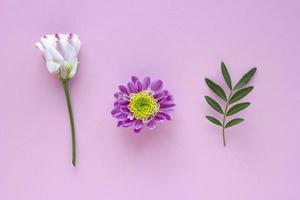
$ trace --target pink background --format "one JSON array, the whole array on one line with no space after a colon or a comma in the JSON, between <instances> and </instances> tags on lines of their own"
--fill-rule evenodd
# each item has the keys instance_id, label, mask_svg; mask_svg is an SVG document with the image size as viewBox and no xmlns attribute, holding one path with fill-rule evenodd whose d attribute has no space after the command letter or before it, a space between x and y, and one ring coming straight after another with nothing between
<instances>
[{"instance_id":1,"label":"pink background","mask_svg":"<svg viewBox=\"0 0 300 200\"><path fill-rule=\"evenodd\" d=\"M71 200L88 199L123 200L185 199L274 200L300 199L300 111L299 107L300 27L299 1L273 1L249 0L245 1L153 0L86 1L58 0L0 0L1 45L0 50L0 160L0 200ZM116 122L110 115L114 94L118 85L128 81L132 74L164 79L166 87L174 94L177 106L171 122L160 124L156 130L133 134L130 130L116 128ZM42 35L57 32L74 32L79 35L82 43L80 68L71 83L71 94L77 130L78 165L75 170L71 164L71 146L69 120L62 86L55 76L49 75L39 52L33 45ZM208 76L224 86L220 70L220 61L227 63L234 83L253 66L258 66L258 72L252 83L256 89L246 98L253 103L248 109L237 115L246 119L245 123L227 130L227 148L223 147L219 128L212 125L203 117L207 114L215 114L206 103L203 96L212 94L205 85L204 78Z\"/></svg>"}]
</instances>

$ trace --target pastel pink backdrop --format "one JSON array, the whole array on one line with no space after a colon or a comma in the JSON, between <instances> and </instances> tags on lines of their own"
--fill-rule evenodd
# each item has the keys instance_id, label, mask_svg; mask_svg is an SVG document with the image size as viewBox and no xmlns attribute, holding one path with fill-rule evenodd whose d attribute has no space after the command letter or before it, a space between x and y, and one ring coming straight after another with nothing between
<instances>
[{"instance_id":1,"label":"pastel pink backdrop","mask_svg":"<svg viewBox=\"0 0 300 200\"><path fill-rule=\"evenodd\" d=\"M90 199L123 200L183 199L272 200L300 199L300 124L299 94L300 40L300 1L273 1L249 0L245 1L153 0L86 1L64 0L0 0L1 45L0 50L0 159L0 200L41 200ZM163 79L166 87L174 94L177 106L171 122L160 124L156 130L134 134L129 130L116 128L116 122L110 115L114 94L118 85L127 82L132 74ZM226 134L228 145L225 149L222 145L220 130L205 119L203 115L214 114L204 100L204 95L212 95L204 83L204 78L208 76L224 86L220 71L220 61L227 63L234 82L253 65L258 67L257 75L251 83L256 87L246 100L253 102L248 109L238 115L247 119L244 123L228 130ZM39 52L33 45L42 35L57 32L76 32L82 41L80 65L78 72L71 82L71 95L75 116L78 151L78 166L74 169L71 164L71 143L69 121L62 85L55 76L49 74Z\"/></svg>"}]
</instances>

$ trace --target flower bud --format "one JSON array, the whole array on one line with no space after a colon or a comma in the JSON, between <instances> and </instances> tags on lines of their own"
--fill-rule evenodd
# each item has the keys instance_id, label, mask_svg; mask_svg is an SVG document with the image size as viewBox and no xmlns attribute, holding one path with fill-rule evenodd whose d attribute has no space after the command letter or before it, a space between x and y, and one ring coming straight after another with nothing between
<instances>
[{"instance_id":1,"label":"flower bud","mask_svg":"<svg viewBox=\"0 0 300 200\"><path fill-rule=\"evenodd\" d=\"M43 36L40 41L35 44L38 47L42 54L46 63L48 71L51 73L57 73L59 78L63 80L66 80L71 78L75 75L79 61L78 60L78 56L81 44L81 43L77 35L72 33L66 34L57 33L57 34Z\"/></svg>"}]
</instances>

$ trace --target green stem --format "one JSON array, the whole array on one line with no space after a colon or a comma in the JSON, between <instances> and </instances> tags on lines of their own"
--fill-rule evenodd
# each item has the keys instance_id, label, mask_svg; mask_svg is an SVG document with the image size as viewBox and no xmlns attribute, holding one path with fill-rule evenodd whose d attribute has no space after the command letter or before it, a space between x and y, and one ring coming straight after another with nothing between
<instances>
[{"instance_id":1,"label":"green stem","mask_svg":"<svg viewBox=\"0 0 300 200\"><path fill-rule=\"evenodd\" d=\"M232 92L231 90L228 98L229 99L227 99L224 111L224 113L222 127L222 131L223 143L224 147L226 146L225 133L225 127L227 112L229 104L230 99L232 94Z\"/></svg>"},{"instance_id":2,"label":"green stem","mask_svg":"<svg viewBox=\"0 0 300 200\"><path fill-rule=\"evenodd\" d=\"M62 80L63 85L67 103L69 114L71 128L72 136L72 163L75 168L76 165L76 145L75 134L75 130L73 114L71 103L71 101L69 91L68 80Z\"/></svg>"},{"instance_id":3,"label":"green stem","mask_svg":"<svg viewBox=\"0 0 300 200\"><path fill-rule=\"evenodd\" d=\"M222 127L222 132L223 142L224 148L226 146L225 135L225 129L226 115L227 110L228 106L228 105L227 101L226 104L224 112L223 120Z\"/></svg>"}]
</instances>

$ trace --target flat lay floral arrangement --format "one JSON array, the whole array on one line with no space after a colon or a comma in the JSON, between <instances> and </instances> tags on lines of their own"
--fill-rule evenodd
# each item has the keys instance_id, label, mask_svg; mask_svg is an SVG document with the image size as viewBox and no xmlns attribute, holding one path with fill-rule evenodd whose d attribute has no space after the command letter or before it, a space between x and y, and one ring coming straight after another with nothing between
<instances>
[{"instance_id":1,"label":"flat lay floral arrangement","mask_svg":"<svg viewBox=\"0 0 300 200\"><path fill-rule=\"evenodd\" d=\"M149 77L141 78L133 75L127 84L119 85L117 90L114 94L113 108L111 114L117 121L117 127L128 128L132 128L134 133L140 133L144 128L153 129L159 126L159 123L165 122L171 120L171 114L175 107L175 101L170 91L164 88L163 81L158 79L153 79ZM72 165L76 167L76 148L75 125L74 115L72 109L71 99L69 89L69 82L76 73L79 62L78 57L81 43L77 35L73 33L62 34L58 33L51 35L46 35L41 37L40 41L35 44L42 54L49 72L56 75L61 82L65 93L70 122L72 143ZM225 130L244 121L242 118L234 118L228 121L227 118L243 110L249 106L250 102L237 103L252 91L254 86L246 86L256 72L256 68L253 68L248 72L233 86L229 72L225 64L221 62L221 69L223 77L229 90L229 94L226 94L224 89L219 85L206 77L205 81L207 85L220 99L224 104L223 108L218 102L211 97L205 96L207 103L217 112L223 116L221 120L207 114L206 118L214 124L221 127L224 147L226 145L225 134Z\"/></svg>"}]
</instances>

